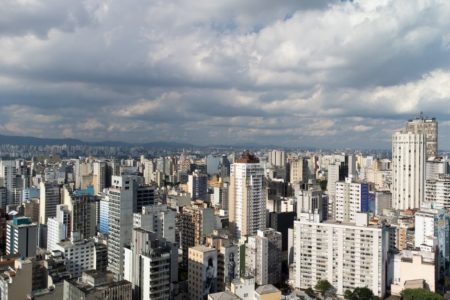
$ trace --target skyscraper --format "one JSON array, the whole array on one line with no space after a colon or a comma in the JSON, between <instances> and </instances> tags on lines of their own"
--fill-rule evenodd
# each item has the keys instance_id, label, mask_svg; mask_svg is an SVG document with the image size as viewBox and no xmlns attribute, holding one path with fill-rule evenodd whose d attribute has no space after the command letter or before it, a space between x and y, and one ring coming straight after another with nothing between
<instances>
[{"instance_id":1,"label":"skyscraper","mask_svg":"<svg viewBox=\"0 0 450 300\"><path fill-rule=\"evenodd\" d=\"M47 183L41 182L40 187L40 197L39 224L46 224L49 217L56 217L56 207L60 202L61 197L60 194L60 186L55 183Z\"/></svg>"},{"instance_id":2,"label":"skyscraper","mask_svg":"<svg viewBox=\"0 0 450 300\"><path fill-rule=\"evenodd\" d=\"M407 121L406 126L406 131L415 134L422 134L425 136L426 144L426 158L435 157L438 155L438 124L435 118L429 118L424 116L421 112L416 119L411 119Z\"/></svg>"},{"instance_id":3,"label":"skyscraper","mask_svg":"<svg viewBox=\"0 0 450 300\"><path fill-rule=\"evenodd\" d=\"M235 163L231 165L229 196L229 220L234 236L238 239L244 236L255 235L258 230L266 229L266 211L267 193L263 166L262 168L257 157L249 153L244 153L241 158L237 159Z\"/></svg>"},{"instance_id":4,"label":"skyscraper","mask_svg":"<svg viewBox=\"0 0 450 300\"><path fill-rule=\"evenodd\" d=\"M395 132L392 137L392 204L393 208L398 209L419 208L424 199L425 171L425 166L426 154L425 150L426 140L424 135L420 133L402 132Z\"/></svg>"}]
</instances>

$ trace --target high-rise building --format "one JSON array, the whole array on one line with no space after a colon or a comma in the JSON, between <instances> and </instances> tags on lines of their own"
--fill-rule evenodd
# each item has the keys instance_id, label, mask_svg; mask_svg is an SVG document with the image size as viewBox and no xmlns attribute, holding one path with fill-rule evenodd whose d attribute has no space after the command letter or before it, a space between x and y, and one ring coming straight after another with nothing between
<instances>
[{"instance_id":1,"label":"high-rise building","mask_svg":"<svg viewBox=\"0 0 450 300\"><path fill-rule=\"evenodd\" d=\"M134 181L132 176L123 175L125 176L112 176L112 186L107 190L106 195L109 205L109 229L108 252L108 270L113 271L120 280L123 275L123 247L130 244L131 240L133 225L133 206L135 206L136 200L134 191L136 182Z\"/></svg>"},{"instance_id":2,"label":"high-rise building","mask_svg":"<svg viewBox=\"0 0 450 300\"><path fill-rule=\"evenodd\" d=\"M171 283L177 281L178 266L177 261L178 256L177 249L173 244L168 242L163 238L153 232L140 228L134 228L131 245L124 249L125 264L124 273L124 279L130 281L133 287L133 299L141 299L145 300L156 299L171 299Z\"/></svg>"},{"instance_id":3,"label":"high-rise building","mask_svg":"<svg viewBox=\"0 0 450 300\"><path fill-rule=\"evenodd\" d=\"M56 207L60 202L61 198L60 191L60 186L55 183L47 183L41 182L40 187L40 195L39 224L46 224L48 218L56 216Z\"/></svg>"},{"instance_id":4,"label":"high-rise building","mask_svg":"<svg viewBox=\"0 0 450 300\"><path fill-rule=\"evenodd\" d=\"M435 158L431 158L426 161L426 167L425 172L426 176L426 180L432 179L436 179L439 175L448 173L448 161L447 157L433 157Z\"/></svg>"},{"instance_id":5,"label":"high-rise building","mask_svg":"<svg viewBox=\"0 0 450 300\"><path fill-rule=\"evenodd\" d=\"M255 277L255 281L257 285L274 284L280 283L281 279L281 264L282 238L281 233L271 228L263 230L258 230L257 235L249 237L245 248L245 275Z\"/></svg>"},{"instance_id":6,"label":"high-rise building","mask_svg":"<svg viewBox=\"0 0 450 300\"><path fill-rule=\"evenodd\" d=\"M406 126L406 132L417 134L422 134L425 136L426 146L426 159L433 157L437 157L438 153L438 123L435 118L431 118L425 117L422 113L415 119L411 119L407 121Z\"/></svg>"},{"instance_id":7,"label":"high-rise building","mask_svg":"<svg viewBox=\"0 0 450 300\"><path fill-rule=\"evenodd\" d=\"M317 210L322 217L322 219L328 219L328 199L321 189L320 185L316 184L308 184L306 189L301 189L300 186L295 186L295 197L297 201L297 213L308 212L312 213Z\"/></svg>"},{"instance_id":8,"label":"high-rise building","mask_svg":"<svg viewBox=\"0 0 450 300\"><path fill-rule=\"evenodd\" d=\"M336 182L335 214L334 220L347 223L351 222L351 224L355 222L356 213L361 212L369 212L369 188L367 183L358 182L354 182L351 177L344 181Z\"/></svg>"},{"instance_id":9,"label":"high-rise building","mask_svg":"<svg viewBox=\"0 0 450 300\"><path fill-rule=\"evenodd\" d=\"M256 156L248 153L244 153L241 158L237 159L235 163L231 165L229 195L229 218L230 226L234 235L238 240L242 237L256 234L258 230L266 229L266 214L267 192L264 173L264 168L260 165L259 160Z\"/></svg>"},{"instance_id":10,"label":"high-rise building","mask_svg":"<svg viewBox=\"0 0 450 300\"><path fill-rule=\"evenodd\" d=\"M415 229L414 242L416 248L421 248L423 245L433 247L437 243L439 251L438 252L438 274L439 278L444 278L448 273L450 262L450 217L443 208L439 209L426 208L423 208L415 213Z\"/></svg>"},{"instance_id":11,"label":"high-rise building","mask_svg":"<svg viewBox=\"0 0 450 300\"><path fill-rule=\"evenodd\" d=\"M392 208L396 209L410 209L419 208L424 199L425 179L425 163L426 155L425 150L426 140L423 134L397 132L392 135Z\"/></svg>"},{"instance_id":12,"label":"high-rise building","mask_svg":"<svg viewBox=\"0 0 450 300\"><path fill-rule=\"evenodd\" d=\"M436 207L450 209L450 175L446 174L442 174L437 177L433 179L427 179L425 187L425 199L427 203L435 203Z\"/></svg>"},{"instance_id":13,"label":"high-rise building","mask_svg":"<svg viewBox=\"0 0 450 300\"><path fill-rule=\"evenodd\" d=\"M81 276L84 271L96 269L96 254L95 243L93 239L87 240L81 240L75 241L71 240L67 240L57 243L54 250L63 253L67 270L71 273L72 277L77 277Z\"/></svg>"},{"instance_id":14,"label":"high-rise building","mask_svg":"<svg viewBox=\"0 0 450 300\"><path fill-rule=\"evenodd\" d=\"M188 176L188 191L190 194L193 200L202 200L206 202L209 201L208 192L208 175L206 174L201 173L199 170L195 170L192 174Z\"/></svg>"},{"instance_id":15,"label":"high-rise building","mask_svg":"<svg viewBox=\"0 0 450 300\"><path fill-rule=\"evenodd\" d=\"M200 300L207 299L208 294L213 293L217 291L217 249L211 248L201 245L189 248L188 283L189 299L194 300Z\"/></svg>"},{"instance_id":16,"label":"high-rise building","mask_svg":"<svg viewBox=\"0 0 450 300\"><path fill-rule=\"evenodd\" d=\"M156 205L144 206L141 213L135 213L134 216L133 226L136 228L141 228L156 233L159 237L163 238L169 242L176 244L175 234L176 212L165 205L160 204Z\"/></svg>"},{"instance_id":17,"label":"high-rise building","mask_svg":"<svg viewBox=\"0 0 450 300\"><path fill-rule=\"evenodd\" d=\"M47 223L47 250L51 251L56 250L56 245L62 241L70 237L71 222L70 213L66 205L57 205L56 216L51 218L48 218Z\"/></svg>"},{"instance_id":18,"label":"high-rise building","mask_svg":"<svg viewBox=\"0 0 450 300\"><path fill-rule=\"evenodd\" d=\"M23 257L34 257L36 254L37 246L38 242L37 238L38 234L38 227L36 223L32 223L30 219L26 217L17 217L10 221L9 221L7 225L6 240L6 254L9 255L15 254L19 254Z\"/></svg>"},{"instance_id":19,"label":"high-rise building","mask_svg":"<svg viewBox=\"0 0 450 300\"><path fill-rule=\"evenodd\" d=\"M31 295L32 289L32 284L33 262L27 259L14 260L14 268L11 268L2 273L0 277L0 299L10 300L15 299L27 299Z\"/></svg>"},{"instance_id":20,"label":"high-rise building","mask_svg":"<svg viewBox=\"0 0 450 300\"><path fill-rule=\"evenodd\" d=\"M101 193L106 186L106 171L107 167L106 162L102 161L95 161L93 164L93 180L94 192L96 195Z\"/></svg>"},{"instance_id":21,"label":"high-rise building","mask_svg":"<svg viewBox=\"0 0 450 300\"><path fill-rule=\"evenodd\" d=\"M269 162L272 166L279 167L284 167L286 162L285 153L284 151L277 150L273 150L268 153L268 158Z\"/></svg>"},{"instance_id":22,"label":"high-rise building","mask_svg":"<svg viewBox=\"0 0 450 300\"><path fill-rule=\"evenodd\" d=\"M13 160L0 160L0 182L3 181L3 185L6 189L6 205L13 204L20 204L15 202L15 192L17 185L16 174L17 176L16 162Z\"/></svg>"},{"instance_id":23,"label":"high-rise building","mask_svg":"<svg viewBox=\"0 0 450 300\"><path fill-rule=\"evenodd\" d=\"M291 280L295 288L306 289L315 286L319 280L328 280L336 289L336 293L342 296L347 289L351 290L358 287L367 287L373 291L374 295L383 298L386 290L386 273L389 243L388 229L382 225L368 225L368 214L358 213L355 224L345 224L333 221L319 222L319 216L306 213L299 220L294 222L294 262Z\"/></svg>"},{"instance_id":24,"label":"high-rise building","mask_svg":"<svg viewBox=\"0 0 450 300\"><path fill-rule=\"evenodd\" d=\"M192 206L184 207L177 217L177 226L179 233L180 240L179 243L183 253L183 263L186 264L188 260L188 249L191 247L202 244L204 240L204 238L212 233L216 226L216 221L213 208L207 207L206 203L200 201L192 202Z\"/></svg>"},{"instance_id":25,"label":"high-rise building","mask_svg":"<svg viewBox=\"0 0 450 300\"><path fill-rule=\"evenodd\" d=\"M107 235L109 232L109 197L105 196L100 200L99 209L99 218L98 231L103 234Z\"/></svg>"},{"instance_id":26,"label":"high-rise building","mask_svg":"<svg viewBox=\"0 0 450 300\"><path fill-rule=\"evenodd\" d=\"M301 158L296 158L289 160L290 175L289 179L291 184L296 184L307 181L308 179L308 170L307 163L306 159L299 157Z\"/></svg>"}]
</instances>

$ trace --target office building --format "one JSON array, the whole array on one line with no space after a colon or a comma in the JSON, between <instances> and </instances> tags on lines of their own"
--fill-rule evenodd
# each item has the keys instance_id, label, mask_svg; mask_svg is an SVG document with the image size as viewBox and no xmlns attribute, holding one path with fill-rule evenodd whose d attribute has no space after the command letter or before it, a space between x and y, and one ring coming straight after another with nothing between
<instances>
[{"instance_id":1,"label":"office building","mask_svg":"<svg viewBox=\"0 0 450 300\"><path fill-rule=\"evenodd\" d=\"M82 272L89 270L96 269L96 252L95 243L93 239L87 240L81 240L75 241L67 240L57 243L54 251L58 251L62 253L64 257L67 270L71 273L72 277L78 277L82 275Z\"/></svg>"},{"instance_id":2,"label":"office building","mask_svg":"<svg viewBox=\"0 0 450 300\"><path fill-rule=\"evenodd\" d=\"M192 174L188 176L188 192L191 196L193 200L202 200L206 202L209 202L208 188L208 175L200 172L199 170L195 170Z\"/></svg>"},{"instance_id":3,"label":"office building","mask_svg":"<svg viewBox=\"0 0 450 300\"><path fill-rule=\"evenodd\" d=\"M229 193L229 220L231 229L235 237L239 239L242 237L256 234L258 230L266 229L266 214L267 192L264 173L264 168L261 166L257 157L249 153L244 153L231 167Z\"/></svg>"},{"instance_id":4,"label":"office building","mask_svg":"<svg viewBox=\"0 0 450 300\"><path fill-rule=\"evenodd\" d=\"M16 199L15 195L15 191L17 187L17 179L16 181L17 175L16 162L13 160L0 160L0 182L2 182L2 186L6 188L6 205L13 204L20 204Z\"/></svg>"},{"instance_id":5,"label":"office building","mask_svg":"<svg viewBox=\"0 0 450 300\"><path fill-rule=\"evenodd\" d=\"M23 257L35 257L38 243L38 226L36 223L32 223L30 219L26 217L17 217L7 223L6 236L6 254L9 255L15 254L19 254Z\"/></svg>"},{"instance_id":6,"label":"office building","mask_svg":"<svg viewBox=\"0 0 450 300\"><path fill-rule=\"evenodd\" d=\"M301 157L297 157L289 160L290 176L289 175L290 183L294 185L295 185L299 183L306 182L307 182L308 178L308 170L307 163L306 159L305 159Z\"/></svg>"},{"instance_id":7,"label":"office building","mask_svg":"<svg viewBox=\"0 0 450 300\"><path fill-rule=\"evenodd\" d=\"M61 197L60 192L60 186L55 183L47 183L41 182L40 187L40 196L39 223L42 224L47 224L47 219L56 216L56 207L60 202Z\"/></svg>"},{"instance_id":8,"label":"office building","mask_svg":"<svg viewBox=\"0 0 450 300\"><path fill-rule=\"evenodd\" d=\"M97 195L101 193L106 186L106 171L107 167L106 162L100 161L95 161L93 164L93 180L94 194Z\"/></svg>"},{"instance_id":9,"label":"office building","mask_svg":"<svg viewBox=\"0 0 450 300\"><path fill-rule=\"evenodd\" d=\"M436 177L432 179L427 179L425 186L425 201L428 203L435 203L435 206L441 208L450 209L450 175L446 174L441 174Z\"/></svg>"},{"instance_id":10,"label":"office building","mask_svg":"<svg viewBox=\"0 0 450 300\"><path fill-rule=\"evenodd\" d=\"M286 162L285 153L284 151L277 150L273 150L268 153L268 160L271 165L275 167L284 167Z\"/></svg>"},{"instance_id":11,"label":"office building","mask_svg":"<svg viewBox=\"0 0 450 300\"><path fill-rule=\"evenodd\" d=\"M71 230L71 222L70 213L66 205L57 205L56 216L52 218L48 218L47 223L47 250L51 251L55 250L58 243L70 237Z\"/></svg>"},{"instance_id":12,"label":"office building","mask_svg":"<svg viewBox=\"0 0 450 300\"><path fill-rule=\"evenodd\" d=\"M21 299L27 299L31 296L32 290L32 278L33 264L31 260L25 259L17 259L14 263L14 267L0 273L0 299L10 300Z\"/></svg>"}]
</instances>

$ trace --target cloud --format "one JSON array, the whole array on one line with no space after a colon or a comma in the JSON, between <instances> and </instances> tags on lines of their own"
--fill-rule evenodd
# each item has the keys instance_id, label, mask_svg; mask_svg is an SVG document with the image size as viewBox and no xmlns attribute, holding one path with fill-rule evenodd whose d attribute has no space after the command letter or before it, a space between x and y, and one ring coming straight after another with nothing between
<instances>
[{"instance_id":1,"label":"cloud","mask_svg":"<svg viewBox=\"0 0 450 300\"><path fill-rule=\"evenodd\" d=\"M0 21L0 106L0 127L4 133L43 136L67 136L91 140L151 141L156 140L182 141L203 144L266 143L295 146L389 148L390 132L401 126L404 120L421 111L444 122L450 116L450 61L449 50L450 2L442 0L279 1L261 0L240 1L174 0L137 1L97 0L73 1L7 0L2 6ZM441 132L441 145L447 148L447 133Z\"/></svg>"}]
</instances>

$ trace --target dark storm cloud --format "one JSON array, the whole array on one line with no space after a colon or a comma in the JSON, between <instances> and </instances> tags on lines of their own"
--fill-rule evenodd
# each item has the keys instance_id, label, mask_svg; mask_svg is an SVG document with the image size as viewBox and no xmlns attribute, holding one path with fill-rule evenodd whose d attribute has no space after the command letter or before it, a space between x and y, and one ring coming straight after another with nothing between
<instances>
[{"instance_id":1,"label":"dark storm cloud","mask_svg":"<svg viewBox=\"0 0 450 300\"><path fill-rule=\"evenodd\" d=\"M450 3L446 1L395 0L373 1L275 1L263 0L239 1L175 0L131 1L105 0L68 1L9 0L2 4L0 28L0 130L4 133L43 136L64 136L88 139L138 141L162 140L185 141L202 144L253 142L308 146L389 147L391 132L402 126L404 120L423 110L429 115L438 117L445 129L450 113ZM441 145L445 146L446 130Z\"/></svg>"}]
</instances>

